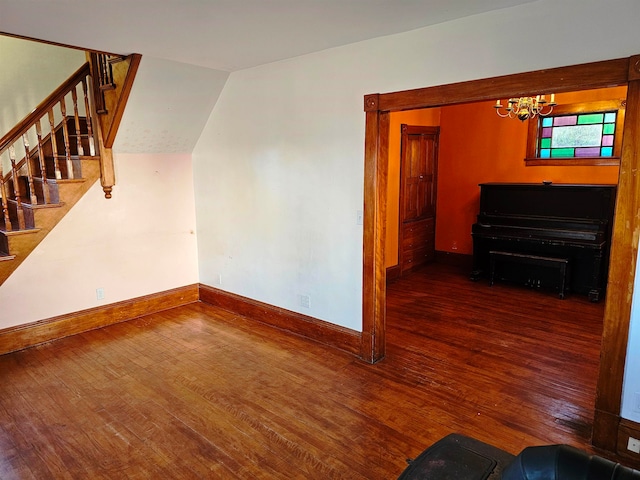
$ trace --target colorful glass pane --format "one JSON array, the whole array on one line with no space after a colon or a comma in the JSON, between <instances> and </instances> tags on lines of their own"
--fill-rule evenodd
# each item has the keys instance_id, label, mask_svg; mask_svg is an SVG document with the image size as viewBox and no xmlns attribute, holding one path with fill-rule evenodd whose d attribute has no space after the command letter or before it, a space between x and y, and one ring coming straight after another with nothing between
<instances>
[{"instance_id":1,"label":"colorful glass pane","mask_svg":"<svg viewBox=\"0 0 640 480\"><path fill-rule=\"evenodd\" d=\"M554 148L573 147L579 147L600 146L602 135L602 125L586 125L562 127L553 127L552 145Z\"/></svg>"},{"instance_id":2,"label":"colorful glass pane","mask_svg":"<svg viewBox=\"0 0 640 480\"><path fill-rule=\"evenodd\" d=\"M587 147L583 148L576 148L575 151L575 157L595 157L600 156L600 148L598 147Z\"/></svg>"},{"instance_id":3,"label":"colorful glass pane","mask_svg":"<svg viewBox=\"0 0 640 480\"><path fill-rule=\"evenodd\" d=\"M573 148L555 148L551 150L551 156L554 157L574 157L575 155L575 149Z\"/></svg>"},{"instance_id":4,"label":"colorful glass pane","mask_svg":"<svg viewBox=\"0 0 640 480\"><path fill-rule=\"evenodd\" d=\"M591 112L579 114L551 116L540 119L538 153L540 158L570 158L611 157L614 153L615 136L617 112Z\"/></svg>"},{"instance_id":5,"label":"colorful glass pane","mask_svg":"<svg viewBox=\"0 0 640 480\"><path fill-rule=\"evenodd\" d=\"M577 115L570 115L566 116L563 116L553 117L553 126L567 126L576 125L577 121Z\"/></svg>"},{"instance_id":6,"label":"colorful glass pane","mask_svg":"<svg viewBox=\"0 0 640 480\"><path fill-rule=\"evenodd\" d=\"M578 125L598 124L602 124L604 119L604 113L596 113L594 114L583 114L578 116Z\"/></svg>"},{"instance_id":7,"label":"colorful glass pane","mask_svg":"<svg viewBox=\"0 0 640 480\"><path fill-rule=\"evenodd\" d=\"M604 135L602 138L602 146L613 146L614 144L614 136L612 135Z\"/></svg>"}]
</instances>

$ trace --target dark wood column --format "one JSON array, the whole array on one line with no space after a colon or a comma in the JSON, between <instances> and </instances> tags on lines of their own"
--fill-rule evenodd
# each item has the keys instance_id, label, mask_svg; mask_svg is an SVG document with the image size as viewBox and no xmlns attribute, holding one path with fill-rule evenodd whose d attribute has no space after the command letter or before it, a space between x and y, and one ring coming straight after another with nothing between
<instances>
[{"instance_id":1,"label":"dark wood column","mask_svg":"<svg viewBox=\"0 0 640 480\"><path fill-rule=\"evenodd\" d=\"M638 241L636 233L640 227L640 176L637 172L640 161L640 55L630 58L626 113L615 218L614 224L608 288L607 292L599 377L598 381L593 432L593 445L611 451L627 448L617 444L621 410L621 401L633 290L636 268Z\"/></svg>"},{"instance_id":2,"label":"dark wood column","mask_svg":"<svg viewBox=\"0 0 640 480\"><path fill-rule=\"evenodd\" d=\"M361 358L372 364L385 356L385 336L386 276L384 261L387 192L388 158L389 113L378 110L379 94L365 96L366 127L365 132L365 158L364 171L365 177L364 200L363 279L363 318Z\"/></svg>"}]
</instances>

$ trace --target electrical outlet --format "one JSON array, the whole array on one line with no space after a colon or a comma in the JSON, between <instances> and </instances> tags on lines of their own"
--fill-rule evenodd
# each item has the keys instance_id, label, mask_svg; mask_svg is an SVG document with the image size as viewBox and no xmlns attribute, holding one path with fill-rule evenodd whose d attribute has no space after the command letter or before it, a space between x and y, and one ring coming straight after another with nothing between
<instances>
[{"instance_id":1,"label":"electrical outlet","mask_svg":"<svg viewBox=\"0 0 640 480\"><path fill-rule=\"evenodd\" d=\"M101 300L105 299L105 295L104 288L97 288L96 291L96 298L97 300Z\"/></svg>"},{"instance_id":2,"label":"electrical outlet","mask_svg":"<svg viewBox=\"0 0 640 480\"><path fill-rule=\"evenodd\" d=\"M304 307L305 308L310 308L310 296L308 295L299 295L299 300L300 306Z\"/></svg>"},{"instance_id":3,"label":"electrical outlet","mask_svg":"<svg viewBox=\"0 0 640 480\"><path fill-rule=\"evenodd\" d=\"M356 217L357 225L363 225L363 211L358 209Z\"/></svg>"},{"instance_id":4,"label":"electrical outlet","mask_svg":"<svg viewBox=\"0 0 640 480\"><path fill-rule=\"evenodd\" d=\"M635 453L639 453L640 455L640 440L637 439L629 436L627 449Z\"/></svg>"}]
</instances>

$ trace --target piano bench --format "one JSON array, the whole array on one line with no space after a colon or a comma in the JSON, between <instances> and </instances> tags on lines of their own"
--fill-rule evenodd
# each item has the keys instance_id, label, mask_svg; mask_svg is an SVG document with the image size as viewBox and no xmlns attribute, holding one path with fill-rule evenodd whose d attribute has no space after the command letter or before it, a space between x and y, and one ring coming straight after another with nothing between
<instances>
[{"instance_id":1,"label":"piano bench","mask_svg":"<svg viewBox=\"0 0 640 480\"><path fill-rule=\"evenodd\" d=\"M490 264L490 286L494 284L496 273L496 265L500 262L508 262L526 266L526 265L547 268L557 271L556 281L558 282L554 286L559 289L559 297L564 300L569 284L569 259L565 258L550 257L502 251L489 250Z\"/></svg>"}]
</instances>

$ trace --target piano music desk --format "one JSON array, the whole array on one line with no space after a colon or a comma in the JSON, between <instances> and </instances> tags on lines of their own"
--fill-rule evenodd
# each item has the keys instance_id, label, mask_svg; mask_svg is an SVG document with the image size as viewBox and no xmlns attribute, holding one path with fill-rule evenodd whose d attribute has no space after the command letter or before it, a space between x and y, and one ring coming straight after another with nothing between
<instances>
[{"instance_id":1,"label":"piano music desk","mask_svg":"<svg viewBox=\"0 0 640 480\"><path fill-rule=\"evenodd\" d=\"M566 258L560 258L534 255L493 250L489 251L490 261L490 286L494 284L496 271L496 265L500 262L509 262L524 265L532 265L552 269L557 271L557 285L555 285L559 290L559 297L564 300L569 282L569 260ZM535 284L529 286L540 286Z\"/></svg>"}]
</instances>

